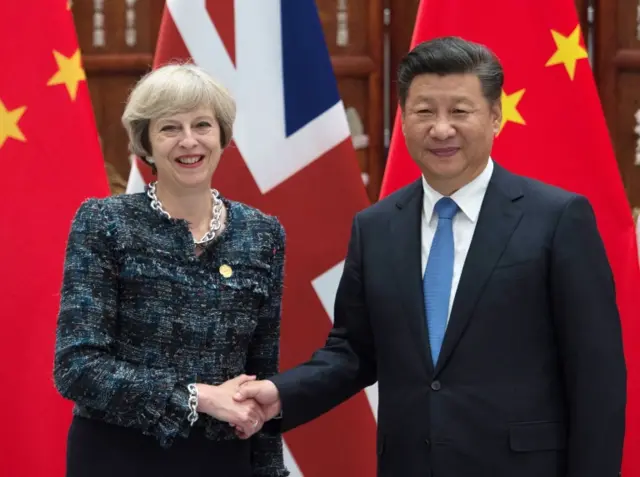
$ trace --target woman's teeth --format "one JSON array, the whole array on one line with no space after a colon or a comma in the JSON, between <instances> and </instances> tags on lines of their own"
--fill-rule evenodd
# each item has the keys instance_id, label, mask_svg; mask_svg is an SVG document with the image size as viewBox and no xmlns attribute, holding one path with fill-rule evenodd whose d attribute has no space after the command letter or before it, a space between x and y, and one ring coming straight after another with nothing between
<instances>
[{"instance_id":1,"label":"woman's teeth","mask_svg":"<svg viewBox=\"0 0 640 477\"><path fill-rule=\"evenodd\" d=\"M185 164L193 164L201 160L202 156L197 156L193 157L182 157L177 159L178 162Z\"/></svg>"}]
</instances>

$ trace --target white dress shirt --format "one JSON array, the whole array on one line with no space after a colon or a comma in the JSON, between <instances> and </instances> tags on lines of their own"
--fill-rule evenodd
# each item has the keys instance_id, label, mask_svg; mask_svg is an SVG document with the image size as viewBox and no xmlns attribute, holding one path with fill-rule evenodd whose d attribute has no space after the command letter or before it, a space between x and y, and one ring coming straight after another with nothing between
<instances>
[{"instance_id":1,"label":"white dress shirt","mask_svg":"<svg viewBox=\"0 0 640 477\"><path fill-rule=\"evenodd\" d=\"M454 263L452 285L449 304L449 313L447 319L449 319L453 303L463 267L472 239L486 191L493 172L493 162L490 158L484 171L473 180L450 196L455 201L460 209L453 219L454 255ZM424 274L432 242L437 228L438 218L434 212L434 206L443 195L434 190L422 176L424 194L421 227L422 270Z\"/></svg>"}]
</instances>

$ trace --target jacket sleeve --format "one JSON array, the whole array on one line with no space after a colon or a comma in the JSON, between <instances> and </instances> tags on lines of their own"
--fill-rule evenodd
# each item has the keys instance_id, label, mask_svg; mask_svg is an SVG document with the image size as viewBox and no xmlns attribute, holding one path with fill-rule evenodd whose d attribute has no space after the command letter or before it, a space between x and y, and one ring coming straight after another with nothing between
<instances>
[{"instance_id":1,"label":"jacket sleeve","mask_svg":"<svg viewBox=\"0 0 640 477\"><path fill-rule=\"evenodd\" d=\"M277 373L279 368L279 354L282 292L283 288L285 249L285 232L279 222L275 221L275 242L273 247L274 253L272 264L270 291L269 295L261 307L258 318L257 326L250 344L246 366L246 372L250 375L256 375L257 379L264 379ZM277 421L270 421L266 427L273 429L266 432L259 432L251 437L251 455L254 477L285 477L289 475L283 461L283 447L281 434L272 430L280 428Z\"/></svg>"},{"instance_id":2,"label":"jacket sleeve","mask_svg":"<svg viewBox=\"0 0 640 477\"><path fill-rule=\"evenodd\" d=\"M567 204L557 225L552 246L551 289L553 313L561 360L564 370L569 425L567 477L619 476L625 430L626 372L622 341L621 325L616 303L616 296L613 277L592 209L585 197L577 197Z\"/></svg>"},{"instance_id":3,"label":"jacket sleeve","mask_svg":"<svg viewBox=\"0 0 640 477\"><path fill-rule=\"evenodd\" d=\"M82 204L74 217L67 243L60 307L57 324L54 369L54 381L59 394L81 406L102 413L105 420L128 427L138 428L146 434L155 436L163 446L168 446L176 435L187 436L189 429L187 418L189 412L187 385L173 369L156 369L116 359L112 353L118 313L118 274L115 256L114 228L109 219L104 200L90 199Z\"/></svg>"},{"instance_id":4,"label":"jacket sleeve","mask_svg":"<svg viewBox=\"0 0 640 477\"><path fill-rule=\"evenodd\" d=\"M278 389L282 407L282 418L281 431L285 432L316 418L345 401L366 387L374 383L377 378L377 367L375 357L375 348L366 301L363 279L362 246L359 221L357 215L353 222L346 260L336 295L334 311L334 324L323 347L315 352L309 361L270 378Z\"/></svg>"}]
</instances>

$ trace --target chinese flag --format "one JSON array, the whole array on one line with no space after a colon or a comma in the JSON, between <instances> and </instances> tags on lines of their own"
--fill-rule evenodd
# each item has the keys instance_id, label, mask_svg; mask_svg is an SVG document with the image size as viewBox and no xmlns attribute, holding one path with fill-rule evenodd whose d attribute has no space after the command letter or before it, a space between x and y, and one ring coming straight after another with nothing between
<instances>
[{"instance_id":1,"label":"chinese flag","mask_svg":"<svg viewBox=\"0 0 640 477\"><path fill-rule=\"evenodd\" d=\"M2 328L0 335L0 420L3 430L0 437L0 475L10 477L62 477L64 472L66 435L71 416L71 404L60 397L53 386L52 371L56 324L66 240L74 213L82 201L89 196L104 196L108 194L108 185L71 12L63 0L49 0L31 8L20 2L7 1L0 4L0 160L2 171L0 178L0 313Z\"/></svg>"},{"instance_id":2,"label":"chinese flag","mask_svg":"<svg viewBox=\"0 0 640 477\"><path fill-rule=\"evenodd\" d=\"M623 328L628 371L627 430L623 468L623 477L640 476L640 379L639 332L640 308L637 297L640 287L640 274L634 225L594 83L573 0L423 0L419 8L411 46L436 37L453 35L485 44L495 52L504 66L505 80L502 102L504 119L492 153L494 159L510 170L585 195L592 204L614 273ZM408 155L400 127L400 115L398 111L381 196L385 196L419 177L419 170Z\"/></svg>"}]
</instances>

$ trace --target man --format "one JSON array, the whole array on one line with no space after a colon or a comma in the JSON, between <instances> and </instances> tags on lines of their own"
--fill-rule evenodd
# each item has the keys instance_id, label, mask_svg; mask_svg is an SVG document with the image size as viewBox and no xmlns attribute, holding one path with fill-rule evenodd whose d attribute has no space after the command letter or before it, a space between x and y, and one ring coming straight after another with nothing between
<instances>
[{"instance_id":1,"label":"man","mask_svg":"<svg viewBox=\"0 0 640 477\"><path fill-rule=\"evenodd\" d=\"M355 216L347 257L335 304L335 323L324 346L308 362L264 381L246 383L235 399L255 398L271 417L282 411L281 430L287 431L320 415L379 380L378 438L377 442L379 477L613 477L619 475L624 434L626 373L613 279L591 207L585 198L508 172L489 157L501 120L502 65L486 47L456 38L442 38L420 44L403 59L399 68L398 89L403 131L409 152L424 177Z\"/></svg>"}]
</instances>

